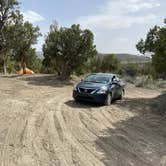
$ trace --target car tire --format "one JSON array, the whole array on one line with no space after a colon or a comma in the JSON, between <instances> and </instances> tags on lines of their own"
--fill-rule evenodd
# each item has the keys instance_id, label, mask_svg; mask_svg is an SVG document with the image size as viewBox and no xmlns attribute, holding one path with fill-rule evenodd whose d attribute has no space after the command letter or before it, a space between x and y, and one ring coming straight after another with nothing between
<instances>
[{"instance_id":1,"label":"car tire","mask_svg":"<svg viewBox=\"0 0 166 166\"><path fill-rule=\"evenodd\" d=\"M76 102L78 102L80 101L76 98L74 98L75 103Z\"/></svg>"},{"instance_id":2,"label":"car tire","mask_svg":"<svg viewBox=\"0 0 166 166\"><path fill-rule=\"evenodd\" d=\"M112 99L112 95L109 93L108 93L104 104L107 106L111 105Z\"/></svg>"},{"instance_id":3,"label":"car tire","mask_svg":"<svg viewBox=\"0 0 166 166\"><path fill-rule=\"evenodd\" d=\"M119 99L120 100L122 100L124 96L125 93L124 88L121 92Z\"/></svg>"}]
</instances>

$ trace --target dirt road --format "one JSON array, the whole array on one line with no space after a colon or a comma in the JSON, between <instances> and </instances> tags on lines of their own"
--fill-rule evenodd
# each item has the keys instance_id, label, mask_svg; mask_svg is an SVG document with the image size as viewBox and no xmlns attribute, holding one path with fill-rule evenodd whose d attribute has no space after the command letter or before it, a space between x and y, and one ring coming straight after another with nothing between
<instances>
[{"instance_id":1,"label":"dirt road","mask_svg":"<svg viewBox=\"0 0 166 166\"><path fill-rule=\"evenodd\" d=\"M90 104L80 103L73 102L71 94L73 87L69 84L64 84L58 81L52 76L42 76L18 77L14 77L0 78L0 166L166 166L166 119L156 113L158 108L154 103L159 97L160 93L156 91L135 88L131 85L127 85L126 96L124 100L115 102L110 106L98 106Z\"/></svg>"}]
</instances>

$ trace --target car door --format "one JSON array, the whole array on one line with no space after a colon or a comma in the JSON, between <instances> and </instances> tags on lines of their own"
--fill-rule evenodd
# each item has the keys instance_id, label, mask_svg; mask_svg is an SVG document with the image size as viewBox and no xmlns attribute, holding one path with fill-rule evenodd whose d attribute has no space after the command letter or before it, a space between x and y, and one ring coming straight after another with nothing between
<instances>
[{"instance_id":1,"label":"car door","mask_svg":"<svg viewBox=\"0 0 166 166\"><path fill-rule=\"evenodd\" d=\"M112 94L112 98L115 99L117 98L118 94L118 88L116 78L116 76L114 75L111 81L111 89L110 89Z\"/></svg>"},{"instance_id":2,"label":"car door","mask_svg":"<svg viewBox=\"0 0 166 166\"><path fill-rule=\"evenodd\" d=\"M124 88L124 83L117 75L118 81L119 79L118 84L118 97L122 95L122 92Z\"/></svg>"},{"instance_id":3,"label":"car door","mask_svg":"<svg viewBox=\"0 0 166 166\"><path fill-rule=\"evenodd\" d=\"M115 89L117 88L116 85L116 84L111 83L109 86L109 92L111 92L113 100L114 99L115 99L117 94L116 93L117 90Z\"/></svg>"},{"instance_id":4,"label":"car door","mask_svg":"<svg viewBox=\"0 0 166 166\"><path fill-rule=\"evenodd\" d=\"M121 81L119 77L117 76L115 76L116 85L115 83L116 89L115 87L116 92L115 95L116 93L116 98L119 98L120 94L121 95L123 88L121 85Z\"/></svg>"}]
</instances>

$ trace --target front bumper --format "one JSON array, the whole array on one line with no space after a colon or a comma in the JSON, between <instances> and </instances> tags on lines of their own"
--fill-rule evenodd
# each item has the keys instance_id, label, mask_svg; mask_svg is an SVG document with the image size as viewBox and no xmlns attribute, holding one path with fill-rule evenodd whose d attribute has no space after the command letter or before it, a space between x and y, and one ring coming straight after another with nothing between
<instances>
[{"instance_id":1,"label":"front bumper","mask_svg":"<svg viewBox=\"0 0 166 166\"><path fill-rule=\"evenodd\" d=\"M86 101L92 102L99 103L103 104L105 102L107 95L108 94L95 94L97 93L93 94L85 93L81 93L75 90L73 92L73 98L77 100Z\"/></svg>"}]
</instances>

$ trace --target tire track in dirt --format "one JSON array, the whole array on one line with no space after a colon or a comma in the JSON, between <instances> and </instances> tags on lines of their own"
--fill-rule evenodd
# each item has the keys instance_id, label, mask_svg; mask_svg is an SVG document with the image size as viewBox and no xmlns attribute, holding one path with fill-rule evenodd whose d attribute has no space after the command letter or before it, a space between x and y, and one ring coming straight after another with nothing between
<instances>
[{"instance_id":1,"label":"tire track in dirt","mask_svg":"<svg viewBox=\"0 0 166 166\"><path fill-rule=\"evenodd\" d=\"M84 109L82 110L78 108L77 110L70 109L72 108L67 107L68 111L65 111L63 110L62 112L63 114L66 112L68 113L64 118L64 115L63 116L63 117L68 123L71 121L72 121L78 125L73 126L72 130L71 128L68 128L77 140L80 142L79 139L83 142L87 144L84 145L85 148L97 158L100 160L101 160L101 156L98 155L98 153L96 153L96 149L95 149L94 148L94 143L96 138L99 137L99 133L102 129L107 127L111 125L111 123L105 122L106 120L108 121L105 116L103 116L102 112L104 112L106 107L100 107L102 108L98 109L98 112L101 115L96 116L97 114L93 116L92 113L95 112L97 113L97 111L94 110L97 108L91 108L87 110ZM99 125L96 124L100 122L100 127L101 125L105 126L101 128L96 131L95 132L95 128L93 128L93 126L97 128ZM94 137L92 141L93 142L93 146L89 147L90 138ZM81 115L87 118L88 119L83 120L83 118L79 116ZM98 122L92 124L90 121L92 120ZM72 126L72 123L68 124L68 125ZM78 130L76 135L75 133L75 131ZM95 119L95 116L98 118L99 119ZM85 135L88 135L88 137L85 137ZM92 148L94 149L93 151L92 151L91 147ZM75 116L71 116L70 114L71 114ZM80 129L80 133L78 132ZM104 142L101 144L105 144ZM89 141L85 141L88 140L89 138ZM106 144L105 146L107 146ZM61 109L62 110L62 107ZM73 112L74 111L74 114ZM71 118L73 119L70 119ZM82 133L84 134L81 134Z\"/></svg>"},{"instance_id":2,"label":"tire track in dirt","mask_svg":"<svg viewBox=\"0 0 166 166\"><path fill-rule=\"evenodd\" d=\"M34 107L34 111L27 121L26 133L24 139L23 138L24 146L26 147L22 153L25 155L20 158L24 159L24 156L29 157L27 158L32 159L33 163L33 165L44 165L46 164L51 165L51 162L54 162L54 164L59 164L63 156L61 158L60 152L58 155L59 150L56 148L60 145L58 141L58 137L56 135L56 130L52 130L55 128L53 120L53 113L54 112L50 111L49 105L50 101L48 95L47 98L42 99L41 101L36 103ZM68 165L64 162L62 162L62 165ZM54 141L52 140L56 140L56 142ZM47 156L46 158L43 156ZM19 162L22 163L23 161Z\"/></svg>"},{"instance_id":3,"label":"tire track in dirt","mask_svg":"<svg viewBox=\"0 0 166 166\"><path fill-rule=\"evenodd\" d=\"M0 110L0 125L3 125L0 129L4 134L0 134L0 161L0 165L5 166L85 166L127 165L138 165L166 166L166 152L164 149L166 142L164 133L165 129L164 123L161 123L159 117L145 111L150 109L147 101L152 98L157 96L159 92L134 87L130 85L127 87L126 98L122 101L114 102L111 107L104 106L100 107L88 104L76 103L71 99L72 86L56 87L46 85L39 86L33 85L27 86L27 82L22 80L18 80L11 86L11 79L6 79L5 84L1 86L0 93L4 86L11 94L3 94L7 91L3 90L0 99L6 97L10 100L0 100L1 107ZM145 104L139 109L139 103ZM19 90L19 98L16 98L17 92ZM140 112L144 112L143 116L140 116ZM135 103L130 102L133 98ZM147 99L146 103L142 98ZM9 104L11 100L14 104ZM18 88L13 90L14 86ZM130 103L132 108L128 107ZM45 77L41 78L45 81ZM25 91L22 87L26 87ZM123 103L127 104L124 107Z\"/></svg>"},{"instance_id":4,"label":"tire track in dirt","mask_svg":"<svg viewBox=\"0 0 166 166\"><path fill-rule=\"evenodd\" d=\"M19 139L18 139L20 135L20 131L22 130L22 126L24 123L24 118L25 118L21 113L21 116L14 115L13 118L8 121L8 126L5 126L7 132L4 139L3 144L3 148L1 150L1 165L10 165L14 163L12 162L15 162L17 156L16 155L16 151L18 151L21 145ZM11 108L16 108L16 107L23 111L24 107L25 109L26 103L22 102L18 103L13 102L13 100L9 100L7 101L11 103L10 104ZM11 159L12 157L12 161ZM19 129L21 130L18 130Z\"/></svg>"},{"instance_id":5,"label":"tire track in dirt","mask_svg":"<svg viewBox=\"0 0 166 166\"><path fill-rule=\"evenodd\" d=\"M78 138L74 136L68 128L62 114L62 110L63 104L65 101L65 97L63 101L62 99L57 107L57 110L59 110L55 112L55 116L58 118L55 120L58 120L61 127L62 132L65 138L65 140L67 143L68 141L71 146L76 148L77 150L77 156L81 157L78 159L83 163L85 164L83 165L95 165L93 164L99 165L103 165L103 164L100 160L99 161L96 157L92 152L77 139ZM68 157L68 156L69 155L65 156Z\"/></svg>"}]
</instances>

